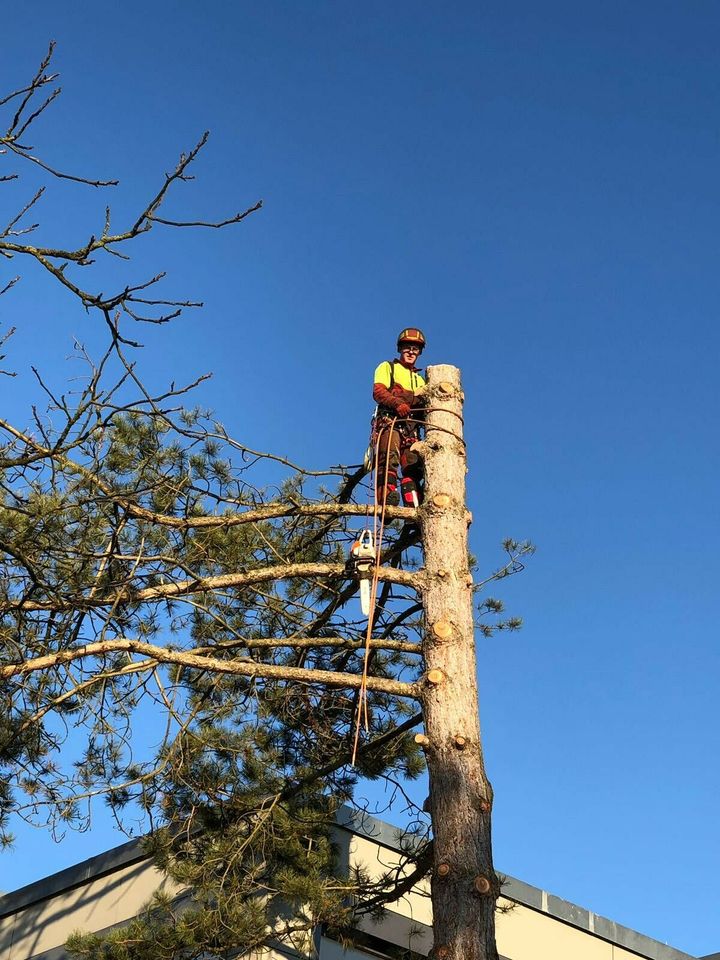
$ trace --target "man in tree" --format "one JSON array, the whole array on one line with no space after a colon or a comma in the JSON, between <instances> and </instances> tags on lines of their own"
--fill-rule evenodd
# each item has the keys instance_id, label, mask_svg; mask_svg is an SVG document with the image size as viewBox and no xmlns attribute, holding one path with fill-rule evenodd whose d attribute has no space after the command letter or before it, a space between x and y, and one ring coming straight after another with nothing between
<instances>
[{"instance_id":1,"label":"man in tree","mask_svg":"<svg viewBox=\"0 0 720 960\"><path fill-rule=\"evenodd\" d=\"M378 405L373 428L373 444L377 452L376 477L377 500L379 504L395 506L399 504L397 485L399 467L403 475L401 486L403 505L418 506L421 499L422 468L418 459L409 449L418 438L418 428L421 421L421 402L419 394L426 383L415 364L426 343L424 335L419 328L404 328L398 336L397 347L399 358L383 362L375 369L373 397Z\"/></svg>"},{"instance_id":2,"label":"man in tree","mask_svg":"<svg viewBox=\"0 0 720 960\"><path fill-rule=\"evenodd\" d=\"M347 938L365 917L396 901L436 864L432 888L436 956L454 960L496 960L492 917L499 888L490 851L491 790L483 766L478 719L473 612L464 511L434 509L417 525L390 532L377 565L381 584L368 630L344 609L358 587L344 559L353 519L367 510L352 498L363 471L311 471L233 441L216 421L182 405L193 384L149 392L127 352L140 345L127 334L138 323L163 324L197 303L146 292L165 276L122 276L113 290L93 281L92 262L107 254L127 261L132 242L151 229L228 226L245 220L262 202L221 221L164 219L160 209L168 191L193 178L188 171L207 141L205 133L127 226L110 230L111 214L77 250L27 241L23 220L43 194L41 189L0 231L0 255L42 267L110 332L98 363L78 349L88 368L84 387L58 398L40 381L51 402L25 429L0 420L0 847L11 843L10 817L48 824L56 832L89 826L92 798L104 796L118 824L144 822L152 828L145 848L178 891L193 890L190 902L161 888L133 923L105 934L77 935L69 949L85 960L234 956L278 946L305 955L309 939L321 926ZM380 364L375 373L379 501L397 504L401 466L403 501L413 505L424 476L430 492L449 490L458 506L466 500L459 371L446 365L431 368L432 403L423 411L424 380L415 365L426 339L416 327L398 335L398 359ZM421 839L422 813L416 810L407 867L390 865L381 876L344 872L332 839L338 807L351 801L361 778L382 779L412 807L399 781L420 775L427 740L433 843ZM32 99L57 77L48 71L53 44L33 79L0 100L10 114L2 143L5 159L28 160L51 177L103 188L117 183L61 173L16 142L57 96ZM246 471L254 462L283 464L291 473L268 502ZM491 580L518 572L531 546L507 540L508 562ZM410 449L426 413L434 436L421 466ZM424 569L399 570L401 552L422 543ZM367 735L351 764L354 731L361 703ZM328 493L320 480L330 474L344 478L337 494ZM161 733L149 741L134 735L149 719ZM479 610L499 614L503 605L489 597ZM483 632L519 626L513 618ZM417 739L410 732L422 719L426 732ZM0 298L17 281L0 284Z\"/></svg>"}]
</instances>

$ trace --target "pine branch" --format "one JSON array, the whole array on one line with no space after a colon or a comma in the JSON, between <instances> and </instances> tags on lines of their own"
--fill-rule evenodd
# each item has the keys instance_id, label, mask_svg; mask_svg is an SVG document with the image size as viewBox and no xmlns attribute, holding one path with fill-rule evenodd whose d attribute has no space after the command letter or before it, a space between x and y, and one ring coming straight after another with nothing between
<instances>
[{"instance_id":1,"label":"pine branch","mask_svg":"<svg viewBox=\"0 0 720 960\"><path fill-rule=\"evenodd\" d=\"M173 650L129 639L114 639L101 641L35 658L18 663L0 666L0 678L6 679L22 677L40 671L44 671L79 660L124 652L136 653L159 663L168 663L194 670L245 677L295 681L339 688L355 689L361 686L362 676L315 669L305 669L261 663L250 660L221 660L203 655ZM368 689L409 698L417 698L417 685L381 678L370 678L367 682ZM148 665L138 664L138 669L146 670Z\"/></svg>"},{"instance_id":2,"label":"pine branch","mask_svg":"<svg viewBox=\"0 0 720 960\"><path fill-rule=\"evenodd\" d=\"M122 604L141 604L151 602L169 600L193 594L224 590L229 588L250 586L271 581L313 577L317 578L340 577L344 579L354 579L354 574L343 563L296 563L283 566L267 567L245 572L198 578L134 590L129 589L106 596L79 595L66 599L42 601L25 600L0 602L0 613L11 611L52 611L85 610ZM378 579L421 590L423 581L422 574L382 567L378 573ZM374 567L369 571L374 574Z\"/></svg>"}]
</instances>

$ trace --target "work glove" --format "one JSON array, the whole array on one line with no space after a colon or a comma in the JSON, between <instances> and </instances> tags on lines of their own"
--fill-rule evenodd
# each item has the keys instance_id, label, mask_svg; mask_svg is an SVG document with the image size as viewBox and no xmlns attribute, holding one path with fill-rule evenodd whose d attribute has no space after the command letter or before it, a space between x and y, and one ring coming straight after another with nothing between
<instances>
[{"instance_id":1,"label":"work glove","mask_svg":"<svg viewBox=\"0 0 720 960\"><path fill-rule=\"evenodd\" d=\"M397 405L396 409L399 417L404 419L410 416L411 411L411 407L406 402L402 402Z\"/></svg>"}]
</instances>

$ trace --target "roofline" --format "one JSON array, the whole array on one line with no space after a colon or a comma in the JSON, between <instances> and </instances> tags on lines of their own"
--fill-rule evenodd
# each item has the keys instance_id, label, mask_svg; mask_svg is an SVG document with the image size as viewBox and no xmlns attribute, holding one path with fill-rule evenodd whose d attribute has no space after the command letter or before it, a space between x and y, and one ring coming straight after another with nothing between
<instances>
[{"instance_id":1,"label":"roofline","mask_svg":"<svg viewBox=\"0 0 720 960\"><path fill-rule=\"evenodd\" d=\"M507 876L502 888L503 897L652 960L697 960L692 956L515 878ZM140 861L149 858L143 847L143 840L139 838L128 842L0 897L0 919L33 904ZM342 806L336 816L338 827L396 851L408 849L408 836L403 830L362 811Z\"/></svg>"},{"instance_id":2,"label":"roofline","mask_svg":"<svg viewBox=\"0 0 720 960\"><path fill-rule=\"evenodd\" d=\"M80 886L86 882L148 858L148 854L143 849L141 837L127 842L6 894L0 896L0 919L42 900L48 899L57 894Z\"/></svg>"}]
</instances>

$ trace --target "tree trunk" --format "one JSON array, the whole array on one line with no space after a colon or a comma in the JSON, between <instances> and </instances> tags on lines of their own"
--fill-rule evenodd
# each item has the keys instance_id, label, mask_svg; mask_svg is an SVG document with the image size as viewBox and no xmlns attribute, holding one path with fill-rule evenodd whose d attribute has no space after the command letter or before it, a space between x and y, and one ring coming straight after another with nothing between
<instances>
[{"instance_id":1,"label":"tree trunk","mask_svg":"<svg viewBox=\"0 0 720 960\"><path fill-rule=\"evenodd\" d=\"M485 774L481 745L475 650L472 581L468 566L467 528L470 520L465 503L466 452L463 439L462 396L459 369L448 365L435 365L428 368L426 440L417 446L424 460L426 478L423 525L426 584L424 592L425 624L424 650L425 666L422 700L427 738L426 751L430 783L430 807L434 840L434 864L431 890L434 919L434 957L446 960L497 960L493 911L500 887L492 865L490 822L493 792Z\"/></svg>"}]
</instances>

